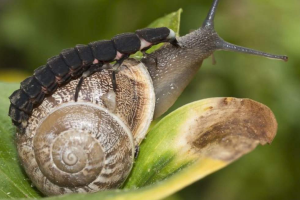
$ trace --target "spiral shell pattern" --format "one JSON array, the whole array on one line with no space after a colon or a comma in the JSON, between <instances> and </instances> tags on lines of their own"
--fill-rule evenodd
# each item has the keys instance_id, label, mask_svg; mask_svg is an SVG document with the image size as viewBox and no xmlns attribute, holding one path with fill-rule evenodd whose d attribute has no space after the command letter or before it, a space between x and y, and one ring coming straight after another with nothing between
<instances>
[{"instance_id":1,"label":"spiral shell pattern","mask_svg":"<svg viewBox=\"0 0 300 200\"><path fill-rule=\"evenodd\" d=\"M125 181L131 170L134 157L135 145L139 144L145 134L153 116L155 102L153 86L147 70L142 66L126 61L127 65L117 76L118 89L115 96L111 95L112 86L109 72L105 71L96 73L84 81L77 103L73 101L74 93L78 80L73 81L57 90L52 96L48 96L39 107L35 108L28 122L25 134L17 134L18 151L22 165L35 186L46 195L53 195L69 193L79 193L94 192L107 189L117 188Z\"/></svg>"},{"instance_id":2,"label":"spiral shell pattern","mask_svg":"<svg viewBox=\"0 0 300 200\"><path fill-rule=\"evenodd\" d=\"M113 186L118 187L124 180L130 171L133 161L134 145L131 133L124 123L116 118L108 111L92 105L79 103L59 107L45 118L36 129L36 133L33 141L33 145L31 149L27 149L28 154L25 155L30 163L29 169L35 171L35 177L36 185L44 186L39 190L54 193L59 190L62 193L75 191L82 192L90 190L97 191L100 184L102 189L108 189Z\"/></svg>"}]
</instances>

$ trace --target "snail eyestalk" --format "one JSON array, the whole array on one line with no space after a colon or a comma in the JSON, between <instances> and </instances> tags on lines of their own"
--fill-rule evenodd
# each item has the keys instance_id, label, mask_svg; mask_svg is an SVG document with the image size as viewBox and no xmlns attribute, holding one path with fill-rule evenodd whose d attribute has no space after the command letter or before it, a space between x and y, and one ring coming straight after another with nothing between
<instances>
[{"instance_id":1,"label":"snail eyestalk","mask_svg":"<svg viewBox=\"0 0 300 200\"><path fill-rule=\"evenodd\" d=\"M202 28L206 28L205 27L209 28L214 29L214 19L216 12L217 6L219 2L219 0L214 0L214 1L206 18L202 26Z\"/></svg>"},{"instance_id":2,"label":"snail eyestalk","mask_svg":"<svg viewBox=\"0 0 300 200\"><path fill-rule=\"evenodd\" d=\"M216 50L221 50L239 52L249 54L266 57L272 59L287 61L288 61L288 57L284 55L276 55L263 52L248 48L235 45L227 42L218 36L217 38L216 36L216 40L215 47L216 45ZM208 14L202 26L202 28L210 29L213 32L211 33L215 33L214 26L214 19L216 12L217 7L219 2L219 0L214 0L214 1Z\"/></svg>"},{"instance_id":3,"label":"snail eyestalk","mask_svg":"<svg viewBox=\"0 0 300 200\"><path fill-rule=\"evenodd\" d=\"M282 60L286 62L288 61L288 57L284 55L277 55L271 54L264 52L248 48L232 44L227 42L223 40L216 42L217 50L220 50L231 51L243 53L255 55L269 58L271 59Z\"/></svg>"}]
</instances>

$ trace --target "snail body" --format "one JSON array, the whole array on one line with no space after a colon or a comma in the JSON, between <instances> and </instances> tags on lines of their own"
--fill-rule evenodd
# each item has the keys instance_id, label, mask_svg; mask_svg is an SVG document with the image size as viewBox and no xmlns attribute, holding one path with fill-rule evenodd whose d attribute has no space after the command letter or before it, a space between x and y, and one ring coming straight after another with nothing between
<instances>
[{"instance_id":1,"label":"snail body","mask_svg":"<svg viewBox=\"0 0 300 200\"><path fill-rule=\"evenodd\" d=\"M100 58L92 61L88 67L96 69L83 79L70 79L62 84L56 81L64 80L64 75L57 76L44 87L30 81L39 79L35 75L26 79L18 90L10 96L11 104L9 115L18 129L17 136L18 150L21 162L26 172L36 186L46 195L54 195L78 192L92 192L119 187L127 177L131 169L135 152L135 146L138 146L145 136L151 120L160 116L170 108L194 76L204 60L218 50L234 51L262 56L287 61L287 57L270 54L234 45L224 41L214 30L214 18L218 0L214 0L213 4L202 26L198 29L186 35L176 39L176 44L173 43L175 36L171 37L172 41L156 51L146 56L140 61L128 59L119 63L121 68L114 79L114 73L101 66L105 65ZM166 41L170 34L154 40L142 48L142 41L139 49L147 48L158 42ZM146 39L150 32L146 29L139 37ZM35 91L38 87L39 93L32 93L33 99L24 91ZM82 85L78 98L74 95L74 91L78 91L78 85ZM133 48L132 53L139 48ZM122 55L129 54L124 51ZM44 76L48 81L49 76ZM117 46L117 50L123 49Z\"/></svg>"}]
</instances>

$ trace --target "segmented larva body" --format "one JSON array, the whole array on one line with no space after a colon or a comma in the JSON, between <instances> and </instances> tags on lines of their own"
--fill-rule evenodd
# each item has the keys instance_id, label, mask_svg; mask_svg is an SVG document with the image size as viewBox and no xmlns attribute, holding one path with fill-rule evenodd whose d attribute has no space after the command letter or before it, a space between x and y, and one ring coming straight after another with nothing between
<instances>
[{"instance_id":1,"label":"segmented larva body","mask_svg":"<svg viewBox=\"0 0 300 200\"><path fill-rule=\"evenodd\" d=\"M19 130L19 132L23 132L27 125L27 121L34 107L40 104L44 99L46 95L50 95L59 87L67 83L71 80L79 77L93 65L97 65L100 67L104 64L117 60L141 50L145 50L156 44L163 42L169 42L176 45L176 40L174 31L165 27L159 28L149 28L138 30L134 33L126 33L117 35L110 40L104 40L92 42L87 45L78 45L74 48L67 49L63 50L60 54L49 59L48 60L46 65L41 66L35 70L33 75L21 82L20 89L16 90L9 98L11 103L9 110L9 115Z\"/></svg>"}]
</instances>

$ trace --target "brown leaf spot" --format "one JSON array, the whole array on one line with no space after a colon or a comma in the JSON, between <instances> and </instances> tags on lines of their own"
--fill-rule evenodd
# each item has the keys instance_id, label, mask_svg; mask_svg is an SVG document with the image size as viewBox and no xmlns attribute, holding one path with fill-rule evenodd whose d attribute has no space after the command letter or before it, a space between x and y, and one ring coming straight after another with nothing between
<instances>
[{"instance_id":1,"label":"brown leaf spot","mask_svg":"<svg viewBox=\"0 0 300 200\"><path fill-rule=\"evenodd\" d=\"M206 110L205 117L200 116L194 126L189 129L192 133L188 139L192 144L192 148L203 155L228 161L231 161L252 150L260 143L261 144L270 143L275 136L277 129L277 123L273 114L269 108L264 105L249 99L224 98L220 98L218 106L214 107L214 110Z\"/></svg>"}]
</instances>

